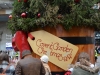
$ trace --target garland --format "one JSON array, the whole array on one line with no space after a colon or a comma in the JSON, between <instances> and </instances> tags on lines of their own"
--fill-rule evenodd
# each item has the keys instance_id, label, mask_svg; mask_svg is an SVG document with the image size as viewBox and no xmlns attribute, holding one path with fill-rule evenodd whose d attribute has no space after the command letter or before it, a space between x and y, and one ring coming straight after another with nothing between
<instances>
[{"instance_id":1,"label":"garland","mask_svg":"<svg viewBox=\"0 0 100 75\"><path fill-rule=\"evenodd\" d=\"M95 6L99 0L91 0L93 1L89 0L17 0L19 1L15 0L14 1L13 8L12 12L9 17L8 23L8 27L12 32L13 33L14 33L19 30L21 30L27 32L33 31L34 29L38 28L42 28L46 26L56 27L59 24L63 25L63 27L67 30L68 30L74 26L79 26L92 27L99 30L100 28L100 13L99 8Z\"/></svg>"}]
</instances>

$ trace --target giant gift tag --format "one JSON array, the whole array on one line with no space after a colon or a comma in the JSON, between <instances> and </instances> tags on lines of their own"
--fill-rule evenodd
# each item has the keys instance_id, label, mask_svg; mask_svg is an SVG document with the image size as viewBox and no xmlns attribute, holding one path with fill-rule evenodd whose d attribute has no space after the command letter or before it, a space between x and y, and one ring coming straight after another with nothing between
<instances>
[{"instance_id":1,"label":"giant gift tag","mask_svg":"<svg viewBox=\"0 0 100 75\"><path fill-rule=\"evenodd\" d=\"M73 60L78 50L78 47L68 42L63 40L58 37L43 30L38 30L40 31L31 32L30 34L36 38L33 40L28 37L28 41L34 53L35 53L40 56L43 56L41 55L45 54L49 56L49 61L59 67L63 69L63 70L67 70L67 65L71 64L71 63Z\"/></svg>"}]
</instances>

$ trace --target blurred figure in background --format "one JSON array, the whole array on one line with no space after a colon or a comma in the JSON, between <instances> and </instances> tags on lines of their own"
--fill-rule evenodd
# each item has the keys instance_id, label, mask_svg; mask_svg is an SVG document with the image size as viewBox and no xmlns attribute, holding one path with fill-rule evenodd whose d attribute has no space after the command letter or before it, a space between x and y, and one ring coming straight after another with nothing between
<instances>
[{"instance_id":1,"label":"blurred figure in background","mask_svg":"<svg viewBox=\"0 0 100 75\"><path fill-rule=\"evenodd\" d=\"M33 57L31 52L29 51L31 50L23 50L21 57L22 55L22 57L20 61L18 61L18 62L15 69L15 75L45 75L45 70L42 63L39 59Z\"/></svg>"},{"instance_id":2,"label":"blurred figure in background","mask_svg":"<svg viewBox=\"0 0 100 75\"><path fill-rule=\"evenodd\" d=\"M48 64L49 59L47 55L44 55L40 58L42 62L45 69L46 73L45 75L52 75L51 72L50 68Z\"/></svg>"},{"instance_id":3,"label":"blurred figure in background","mask_svg":"<svg viewBox=\"0 0 100 75\"><path fill-rule=\"evenodd\" d=\"M0 73L8 75L14 75L15 69L15 68L11 63L10 65L9 59L9 55L3 52L1 53L0 54L0 71L1 69Z\"/></svg>"},{"instance_id":4,"label":"blurred figure in background","mask_svg":"<svg viewBox=\"0 0 100 75\"><path fill-rule=\"evenodd\" d=\"M12 62L15 63L16 66L17 64L20 59L19 60L18 56L14 56Z\"/></svg>"},{"instance_id":5,"label":"blurred figure in background","mask_svg":"<svg viewBox=\"0 0 100 75\"><path fill-rule=\"evenodd\" d=\"M75 69L72 67L78 67L76 66L82 65L92 68L94 68L94 63L93 65L90 61L90 58L88 54L84 52L83 52L79 54L77 62L76 61L75 65L71 65L70 64L69 69L71 72Z\"/></svg>"},{"instance_id":6,"label":"blurred figure in background","mask_svg":"<svg viewBox=\"0 0 100 75\"><path fill-rule=\"evenodd\" d=\"M99 68L94 66L95 65L90 62L90 57L88 53L84 52L83 52L79 54L78 60L75 65L72 66L72 68L68 69L72 72L71 75L91 75L89 74L94 75L98 75Z\"/></svg>"}]
</instances>

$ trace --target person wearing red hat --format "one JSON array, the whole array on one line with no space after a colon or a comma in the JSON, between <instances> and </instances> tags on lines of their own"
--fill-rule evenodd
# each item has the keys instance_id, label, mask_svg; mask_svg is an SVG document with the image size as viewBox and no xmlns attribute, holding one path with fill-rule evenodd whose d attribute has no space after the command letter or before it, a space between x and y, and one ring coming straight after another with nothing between
<instances>
[{"instance_id":1,"label":"person wearing red hat","mask_svg":"<svg viewBox=\"0 0 100 75\"><path fill-rule=\"evenodd\" d=\"M15 75L45 75L45 70L43 65L41 61L41 60L38 59L33 57L32 55L30 46L27 40L27 34L25 32L21 31L17 31L14 38L15 38L14 44L17 48L16 49L20 51L20 54L21 58L19 62L17 64L15 70Z\"/></svg>"}]
</instances>

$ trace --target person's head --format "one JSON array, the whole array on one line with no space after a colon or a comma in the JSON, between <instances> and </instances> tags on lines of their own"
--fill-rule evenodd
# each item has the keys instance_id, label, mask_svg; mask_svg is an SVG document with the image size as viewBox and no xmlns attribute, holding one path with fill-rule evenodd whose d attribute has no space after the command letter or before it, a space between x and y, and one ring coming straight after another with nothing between
<instances>
[{"instance_id":1,"label":"person's head","mask_svg":"<svg viewBox=\"0 0 100 75\"><path fill-rule=\"evenodd\" d=\"M89 53L88 55L86 52L83 52L79 54L78 61L80 62L81 59L87 59L85 60L90 61Z\"/></svg>"},{"instance_id":2,"label":"person's head","mask_svg":"<svg viewBox=\"0 0 100 75\"><path fill-rule=\"evenodd\" d=\"M47 55L42 55L44 56L40 56L42 57L40 58L43 63L48 63L49 59Z\"/></svg>"},{"instance_id":3,"label":"person's head","mask_svg":"<svg viewBox=\"0 0 100 75\"><path fill-rule=\"evenodd\" d=\"M24 50L22 53L22 60L25 56L30 55L32 54L30 50Z\"/></svg>"},{"instance_id":4,"label":"person's head","mask_svg":"<svg viewBox=\"0 0 100 75\"><path fill-rule=\"evenodd\" d=\"M2 61L6 61L9 62L9 55L6 53L2 52L0 55L0 59L1 63Z\"/></svg>"}]
</instances>

